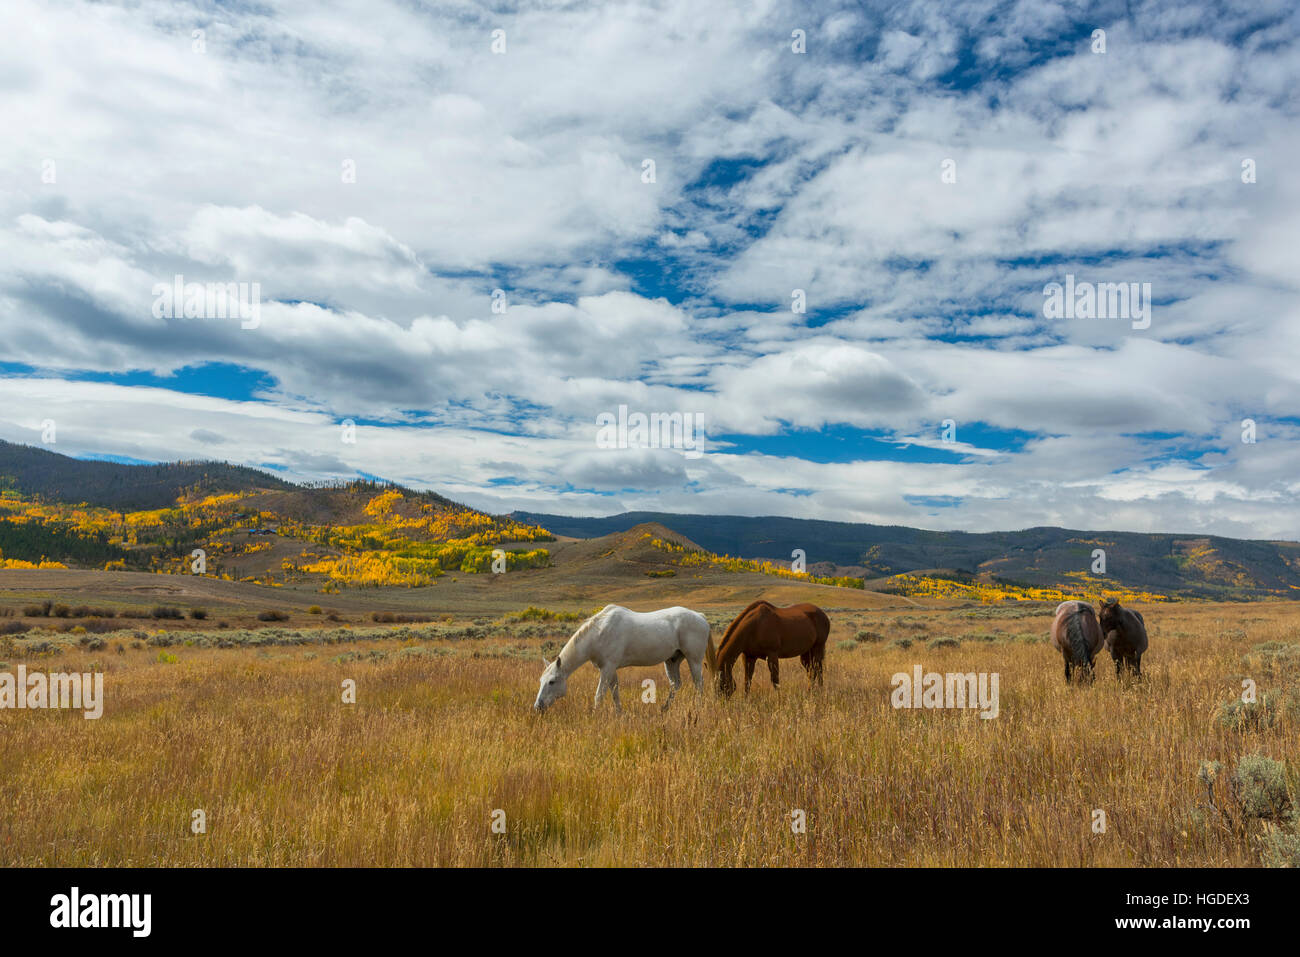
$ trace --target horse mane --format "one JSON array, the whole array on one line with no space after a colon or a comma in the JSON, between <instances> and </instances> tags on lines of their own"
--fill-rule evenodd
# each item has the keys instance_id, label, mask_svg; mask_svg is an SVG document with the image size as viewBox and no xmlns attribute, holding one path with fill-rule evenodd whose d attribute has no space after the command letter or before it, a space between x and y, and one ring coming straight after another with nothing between
<instances>
[{"instance_id":1,"label":"horse mane","mask_svg":"<svg viewBox=\"0 0 1300 957\"><path fill-rule=\"evenodd\" d=\"M580 637L584 636L587 631L591 629L596 622L611 606L606 606L580 624L570 638L565 644L557 655L557 660L563 659L565 653L575 649L578 641Z\"/></svg>"},{"instance_id":2,"label":"horse mane","mask_svg":"<svg viewBox=\"0 0 1300 957\"><path fill-rule=\"evenodd\" d=\"M718 644L718 650L720 654L726 647L728 641L734 632L753 609L760 606L775 607L771 602L763 599L757 599L751 603L739 614L732 620Z\"/></svg>"}]
</instances>

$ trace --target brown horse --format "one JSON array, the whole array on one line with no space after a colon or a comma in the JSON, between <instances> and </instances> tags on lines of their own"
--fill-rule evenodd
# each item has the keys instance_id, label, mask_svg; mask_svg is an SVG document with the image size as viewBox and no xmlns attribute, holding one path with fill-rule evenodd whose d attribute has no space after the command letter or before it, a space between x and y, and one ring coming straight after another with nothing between
<instances>
[{"instance_id":1,"label":"brown horse","mask_svg":"<svg viewBox=\"0 0 1300 957\"><path fill-rule=\"evenodd\" d=\"M1051 628L1051 645L1063 655L1066 681L1070 681L1074 667L1083 669L1091 680L1094 676L1093 662L1104 643L1102 631L1091 605L1086 602L1072 600L1059 603Z\"/></svg>"},{"instance_id":2,"label":"brown horse","mask_svg":"<svg viewBox=\"0 0 1300 957\"><path fill-rule=\"evenodd\" d=\"M1105 636L1105 645L1114 660L1118 678L1126 668L1136 675L1141 676L1141 658L1148 646L1148 638L1142 614L1121 607L1116 599L1109 599L1101 602L1098 612L1100 627Z\"/></svg>"},{"instance_id":3,"label":"brown horse","mask_svg":"<svg viewBox=\"0 0 1300 957\"><path fill-rule=\"evenodd\" d=\"M827 615L815 605L804 603L780 608L765 600L758 600L746 607L729 625L718 647L718 691L728 696L736 689L732 671L736 659L743 655L745 663L745 690L748 694L756 664L761 659L767 661L773 687L779 687L779 658L799 657L809 675L810 683L822 684L824 654L830 626Z\"/></svg>"}]
</instances>

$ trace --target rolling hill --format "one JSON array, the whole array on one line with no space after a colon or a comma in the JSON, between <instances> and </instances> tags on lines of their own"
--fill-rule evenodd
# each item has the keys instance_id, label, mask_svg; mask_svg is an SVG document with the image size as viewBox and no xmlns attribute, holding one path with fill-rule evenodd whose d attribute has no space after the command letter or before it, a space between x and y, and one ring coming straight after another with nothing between
<instances>
[{"instance_id":1,"label":"rolling hill","mask_svg":"<svg viewBox=\"0 0 1300 957\"><path fill-rule=\"evenodd\" d=\"M260 489L295 489L294 485L268 473L248 467L216 462L180 462L157 464L128 465L107 461L77 459L32 446L11 443L0 440L0 489L12 489L50 501L90 504L120 510L156 509L171 506L187 489L196 493L217 494Z\"/></svg>"},{"instance_id":2,"label":"rolling hill","mask_svg":"<svg viewBox=\"0 0 1300 957\"><path fill-rule=\"evenodd\" d=\"M1125 592L1147 596L1243 599L1300 596L1300 543L1240 540L1215 536L1085 531L1046 527L994 533L940 532L901 527L775 517L720 516L638 512L597 519L522 512L494 517L435 494L367 480L324 486L298 485L256 469L216 461L143 465L79 460L37 448L0 442L0 566L184 572L202 551L207 574L234 580L280 585L314 583L327 590L349 587L423 586L451 571L488 572L499 549L510 569L545 568L566 551L554 538L597 539L638 531L632 550L655 552L645 571L667 577L675 569L788 577L791 553L803 549L811 582L906 595L986 599ZM1096 548L1106 552L1105 574L1091 571Z\"/></svg>"},{"instance_id":3,"label":"rolling hill","mask_svg":"<svg viewBox=\"0 0 1300 957\"><path fill-rule=\"evenodd\" d=\"M144 571L197 574L267 584L324 583L326 591L350 586L425 585L449 570L476 572L490 569L498 546L509 552L503 560L512 568L547 564L548 552L526 546L554 538L547 531L464 507L439 495L366 480L326 486L300 486L251 468L210 462L143 465L80 461L39 449L0 443L0 568L97 568L104 571Z\"/></svg>"},{"instance_id":4,"label":"rolling hill","mask_svg":"<svg viewBox=\"0 0 1300 957\"><path fill-rule=\"evenodd\" d=\"M1159 594L1224 599L1300 596L1300 543L1241 540L1215 536L1086 531L1047 527L992 533L940 532L904 527L773 517L726 516L636 512L601 518L585 518L516 511L515 520L541 525L562 536L600 537L651 521L672 528L712 552L746 558L789 562L794 549L804 549L811 573L862 575L868 587L887 590L894 575L922 575L950 580L1047 587L1073 583L1095 591L1114 583ZM1094 549L1106 550L1106 576L1091 573Z\"/></svg>"}]
</instances>

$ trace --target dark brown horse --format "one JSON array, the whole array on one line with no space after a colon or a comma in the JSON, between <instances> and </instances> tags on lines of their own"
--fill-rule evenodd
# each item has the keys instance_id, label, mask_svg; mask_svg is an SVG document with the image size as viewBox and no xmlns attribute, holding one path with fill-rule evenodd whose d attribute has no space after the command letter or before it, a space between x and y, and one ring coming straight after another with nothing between
<instances>
[{"instance_id":1,"label":"dark brown horse","mask_svg":"<svg viewBox=\"0 0 1300 957\"><path fill-rule=\"evenodd\" d=\"M736 689L732 671L736 658L744 656L745 690L748 694L756 663L766 659L773 687L779 687L779 659L799 657L809 675L810 683L822 684L824 654L830 626L827 615L815 605L803 603L781 608L765 600L758 600L746 607L729 625L718 647L718 690L728 696Z\"/></svg>"},{"instance_id":2,"label":"dark brown horse","mask_svg":"<svg viewBox=\"0 0 1300 957\"><path fill-rule=\"evenodd\" d=\"M1083 668L1090 680L1094 677L1093 662L1104 643L1102 631L1091 605L1083 601L1066 601L1059 604L1051 628L1051 645L1063 655L1066 681L1070 681L1074 668Z\"/></svg>"},{"instance_id":3,"label":"dark brown horse","mask_svg":"<svg viewBox=\"0 0 1300 957\"><path fill-rule=\"evenodd\" d=\"M1105 636L1105 644L1115 662L1117 678L1127 669L1140 677L1141 671L1141 658L1148 646L1148 638L1142 614L1121 607L1115 598L1101 601L1098 613L1101 630Z\"/></svg>"}]
</instances>

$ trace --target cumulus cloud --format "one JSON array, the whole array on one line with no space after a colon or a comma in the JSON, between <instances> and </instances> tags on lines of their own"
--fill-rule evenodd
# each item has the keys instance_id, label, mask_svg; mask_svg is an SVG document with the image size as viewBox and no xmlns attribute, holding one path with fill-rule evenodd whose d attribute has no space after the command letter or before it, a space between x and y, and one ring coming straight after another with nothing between
<instances>
[{"instance_id":1,"label":"cumulus cloud","mask_svg":"<svg viewBox=\"0 0 1300 957\"><path fill-rule=\"evenodd\" d=\"M1081 15L1054 0L806 6L774 0L701 12L691 2L470 7L347 0L328 7L282 0L247 8L155 0L128 4L15 0L0 13L7 44L0 94L11 121L0 150L11 188L0 194L0 438L34 441L45 418L58 420L60 451L151 459L221 457L312 479L364 472L439 490L483 507L602 513L638 508L785 514L963 528L1064 524L1295 537L1299 311L1293 249L1300 230L1300 185L1285 171L1300 142L1294 96L1300 14L1283 4L1246 12L1193 10L1154 0L1104 3ZM618 408L701 414L721 441L701 460L659 450L596 450L595 417ZM1083 281L1151 283L1152 324L1046 318L1042 288L1070 274ZM260 320L158 317L154 289L178 275L198 283L258 283ZM239 370L258 385L218 398L186 383L207 362ZM337 441L342 418L362 422L355 448ZM1259 441L1240 442L1242 419L1257 420ZM1107 53L1091 52L1094 28L1108 31ZM957 422L958 442L940 438L943 419ZM793 30L805 30L806 53L792 51Z\"/></svg>"}]
</instances>

